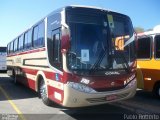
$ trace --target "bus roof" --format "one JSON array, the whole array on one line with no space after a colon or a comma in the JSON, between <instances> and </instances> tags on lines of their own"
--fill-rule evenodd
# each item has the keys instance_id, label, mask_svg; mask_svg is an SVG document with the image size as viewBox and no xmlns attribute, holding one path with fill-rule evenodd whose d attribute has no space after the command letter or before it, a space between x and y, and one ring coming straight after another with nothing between
<instances>
[{"instance_id":1,"label":"bus roof","mask_svg":"<svg viewBox=\"0 0 160 120\"><path fill-rule=\"evenodd\" d=\"M13 41L21 35L25 33L26 31L30 29L37 24L45 19L45 18L50 16L56 13L61 13L64 9L71 8L88 8L93 9L102 10L110 12L116 13L126 16L128 15L126 15L112 10L99 7L93 6L79 5L69 5L67 6L66 6L56 9L47 15L45 16L37 22L29 26L28 29L27 29L17 36L11 41L9 43Z\"/></svg>"},{"instance_id":2,"label":"bus roof","mask_svg":"<svg viewBox=\"0 0 160 120\"><path fill-rule=\"evenodd\" d=\"M68 8L83 8L81 9L85 8L88 8L97 10L101 10L102 12L102 10L110 12L116 13L127 16L128 15L122 14L124 13L119 13L119 12L108 9L94 6L78 5L67 5L69 6L65 6L57 9L53 11L46 16L42 19L40 20L42 20L47 17L56 13L59 13L64 10Z\"/></svg>"}]
</instances>

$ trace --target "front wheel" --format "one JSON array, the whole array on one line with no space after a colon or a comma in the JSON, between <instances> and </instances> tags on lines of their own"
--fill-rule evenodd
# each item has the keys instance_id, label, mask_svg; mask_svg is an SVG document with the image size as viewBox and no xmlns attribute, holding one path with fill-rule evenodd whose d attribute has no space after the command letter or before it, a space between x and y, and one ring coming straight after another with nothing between
<instances>
[{"instance_id":1,"label":"front wheel","mask_svg":"<svg viewBox=\"0 0 160 120\"><path fill-rule=\"evenodd\" d=\"M52 103L47 96L47 87L43 79L43 77L40 81L39 88L40 96L42 100L45 105L50 106Z\"/></svg>"}]
</instances>

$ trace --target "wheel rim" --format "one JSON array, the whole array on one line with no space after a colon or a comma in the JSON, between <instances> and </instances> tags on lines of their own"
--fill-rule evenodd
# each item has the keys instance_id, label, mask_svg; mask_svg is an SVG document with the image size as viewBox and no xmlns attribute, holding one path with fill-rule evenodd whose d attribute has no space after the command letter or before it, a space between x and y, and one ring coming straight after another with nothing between
<instances>
[{"instance_id":1,"label":"wheel rim","mask_svg":"<svg viewBox=\"0 0 160 120\"><path fill-rule=\"evenodd\" d=\"M42 99L44 100L48 97L47 96L46 86L43 81L40 88L40 94Z\"/></svg>"}]
</instances>

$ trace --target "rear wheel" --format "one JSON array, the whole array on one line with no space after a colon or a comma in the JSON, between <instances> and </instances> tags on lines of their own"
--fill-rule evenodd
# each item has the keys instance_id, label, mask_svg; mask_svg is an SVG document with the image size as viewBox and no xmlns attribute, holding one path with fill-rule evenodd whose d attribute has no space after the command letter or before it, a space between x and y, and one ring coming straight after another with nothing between
<instances>
[{"instance_id":1,"label":"rear wheel","mask_svg":"<svg viewBox=\"0 0 160 120\"><path fill-rule=\"evenodd\" d=\"M154 90L155 91L153 91L155 96L160 98L160 83L159 83L155 85Z\"/></svg>"},{"instance_id":2,"label":"rear wheel","mask_svg":"<svg viewBox=\"0 0 160 120\"><path fill-rule=\"evenodd\" d=\"M42 100L45 105L50 106L52 103L47 96L47 87L42 77L39 84L39 93Z\"/></svg>"},{"instance_id":3,"label":"rear wheel","mask_svg":"<svg viewBox=\"0 0 160 120\"><path fill-rule=\"evenodd\" d=\"M17 84L17 77L15 71L13 69L13 80L14 84Z\"/></svg>"}]
</instances>

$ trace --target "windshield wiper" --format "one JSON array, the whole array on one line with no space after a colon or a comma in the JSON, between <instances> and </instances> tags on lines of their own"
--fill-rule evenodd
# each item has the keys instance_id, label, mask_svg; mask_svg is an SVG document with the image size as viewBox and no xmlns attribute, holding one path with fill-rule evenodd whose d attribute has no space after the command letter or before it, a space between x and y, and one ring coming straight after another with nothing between
<instances>
[{"instance_id":1,"label":"windshield wiper","mask_svg":"<svg viewBox=\"0 0 160 120\"><path fill-rule=\"evenodd\" d=\"M125 70L129 73L130 72L130 68L128 63L123 52L120 51L118 46L114 46L118 48L119 52L117 51L115 52L119 54L116 54L121 57L123 60L125 64L121 64L124 66L122 67L126 69ZM114 58L116 58L115 56Z\"/></svg>"},{"instance_id":2,"label":"windshield wiper","mask_svg":"<svg viewBox=\"0 0 160 120\"><path fill-rule=\"evenodd\" d=\"M104 50L106 51L102 50L97 60L93 66L91 67L90 71L92 72L97 68L99 67L102 61L103 60L107 53L107 49ZM121 52L117 52L120 53L116 55L120 56L120 59L121 57L124 62L124 64L122 64L124 69L128 72L130 72L129 65L123 53ZM116 60L117 57L114 57L116 56L111 53L111 56L110 56L112 60L113 56ZM112 62L111 64L113 64Z\"/></svg>"},{"instance_id":3,"label":"windshield wiper","mask_svg":"<svg viewBox=\"0 0 160 120\"><path fill-rule=\"evenodd\" d=\"M107 49L104 50L102 49L98 58L94 65L92 66L90 70L94 70L99 67L102 61L106 55L107 51Z\"/></svg>"}]
</instances>

